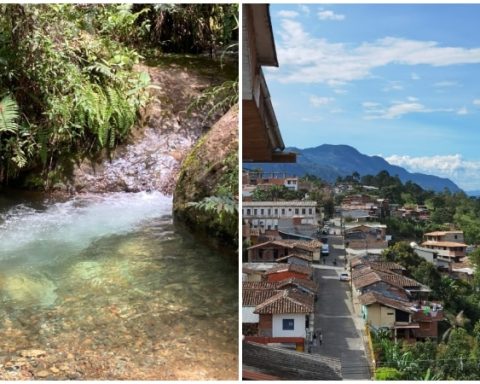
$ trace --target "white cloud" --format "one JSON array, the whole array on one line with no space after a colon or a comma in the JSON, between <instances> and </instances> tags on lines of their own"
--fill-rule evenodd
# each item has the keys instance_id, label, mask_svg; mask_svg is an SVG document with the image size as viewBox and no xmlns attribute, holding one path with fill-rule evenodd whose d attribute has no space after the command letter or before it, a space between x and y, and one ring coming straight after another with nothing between
<instances>
[{"instance_id":1,"label":"white cloud","mask_svg":"<svg viewBox=\"0 0 480 384\"><path fill-rule=\"evenodd\" d=\"M323 83L333 86L340 83L345 83L370 77L373 70L390 64L444 66L459 64L467 64L480 63L480 48L445 47L434 41L426 41L387 37L353 46L341 43L332 43L325 39L312 36L304 30L303 25L296 20L288 19L283 19L278 32L280 37L277 42L277 54L282 67L281 74L270 78L285 83L293 82L304 83Z\"/></svg>"},{"instance_id":2,"label":"white cloud","mask_svg":"<svg viewBox=\"0 0 480 384\"><path fill-rule=\"evenodd\" d=\"M310 10L308 6L306 5L299 5L299 9L306 15L309 15L310 14Z\"/></svg>"},{"instance_id":3,"label":"white cloud","mask_svg":"<svg viewBox=\"0 0 480 384\"><path fill-rule=\"evenodd\" d=\"M380 104L375 102L365 101L367 102L363 102L362 105L365 108L369 109L378 107Z\"/></svg>"},{"instance_id":4,"label":"white cloud","mask_svg":"<svg viewBox=\"0 0 480 384\"><path fill-rule=\"evenodd\" d=\"M294 11L285 10L281 10L277 12L277 16L279 17L288 18L295 18L299 16L298 12Z\"/></svg>"},{"instance_id":5,"label":"white cloud","mask_svg":"<svg viewBox=\"0 0 480 384\"><path fill-rule=\"evenodd\" d=\"M340 114L344 112L344 110L340 108L337 108L330 110L330 113L333 114Z\"/></svg>"},{"instance_id":6,"label":"white cloud","mask_svg":"<svg viewBox=\"0 0 480 384\"><path fill-rule=\"evenodd\" d=\"M333 90L336 94L347 94L348 92L348 91L344 89L337 88Z\"/></svg>"},{"instance_id":7,"label":"white cloud","mask_svg":"<svg viewBox=\"0 0 480 384\"><path fill-rule=\"evenodd\" d=\"M309 98L309 100L310 104L314 107L318 107L326 105L334 101L334 98L328 97L321 97L313 95L312 94Z\"/></svg>"},{"instance_id":8,"label":"white cloud","mask_svg":"<svg viewBox=\"0 0 480 384\"><path fill-rule=\"evenodd\" d=\"M420 80L420 76L419 75L415 73L411 73L411 79L414 80Z\"/></svg>"},{"instance_id":9,"label":"white cloud","mask_svg":"<svg viewBox=\"0 0 480 384\"><path fill-rule=\"evenodd\" d=\"M450 178L462 188L468 190L478 189L478 175L480 171L480 162L476 161L470 161L464 160L460 154L455 155L411 157L409 156L393 155L385 158L389 163L401 166L412 172L420 172Z\"/></svg>"},{"instance_id":10,"label":"white cloud","mask_svg":"<svg viewBox=\"0 0 480 384\"><path fill-rule=\"evenodd\" d=\"M459 113L459 111L452 108L437 108L435 109L429 108L418 102L418 99L410 97L405 101L393 101L388 108L379 104L368 102L362 103L366 115L363 117L368 120L379 119L396 119L401 117L404 115L414 113L422 113L445 112L452 113L454 112Z\"/></svg>"},{"instance_id":11,"label":"white cloud","mask_svg":"<svg viewBox=\"0 0 480 384\"><path fill-rule=\"evenodd\" d=\"M320 20L328 20L341 21L345 19L345 15L333 13L335 12L328 10L322 10L318 12L318 16Z\"/></svg>"},{"instance_id":12,"label":"white cloud","mask_svg":"<svg viewBox=\"0 0 480 384\"><path fill-rule=\"evenodd\" d=\"M459 85L458 82L454 81L442 81L434 83L434 87L451 87Z\"/></svg>"},{"instance_id":13,"label":"white cloud","mask_svg":"<svg viewBox=\"0 0 480 384\"><path fill-rule=\"evenodd\" d=\"M399 91L404 89L404 86L398 81L391 81L387 86L383 88L383 91L387 92L394 91Z\"/></svg>"},{"instance_id":14,"label":"white cloud","mask_svg":"<svg viewBox=\"0 0 480 384\"><path fill-rule=\"evenodd\" d=\"M318 116L315 116L311 117L304 117L300 120L307 123L315 123L319 122L323 120L323 117Z\"/></svg>"},{"instance_id":15,"label":"white cloud","mask_svg":"<svg viewBox=\"0 0 480 384\"><path fill-rule=\"evenodd\" d=\"M477 106L480 106L480 99L475 99L474 101L473 99L473 104Z\"/></svg>"},{"instance_id":16,"label":"white cloud","mask_svg":"<svg viewBox=\"0 0 480 384\"><path fill-rule=\"evenodd\" d=\"M463 107L461 108L457 111L458 116L459 115L464 115L468 114L468 109L465 107Z\"/></svg>"},{"instance_id":17,"label":"white cloud","mask_svg":"<svg viewBox=\"0 0 480 384\"><path fill-rule=\"evenodd\" d=\"M407 102L409 103L401 103L395 104L391 106L386 110L384 114L378 116L378 118L391 119L397 118L402 116L406 114L424 112L428 112L424 105L417 103Z\"/></svg>"},{"instance_id":18,"label":"white cloud","mask_svg":"<svg viewBox=\"0 0 480 384\"><path fill-rule=\"evenodd\" d=\"M413 102L418 101L418 98L410 96L406 98L408 99L406 100Z\"/></svg>"}]
</instances>

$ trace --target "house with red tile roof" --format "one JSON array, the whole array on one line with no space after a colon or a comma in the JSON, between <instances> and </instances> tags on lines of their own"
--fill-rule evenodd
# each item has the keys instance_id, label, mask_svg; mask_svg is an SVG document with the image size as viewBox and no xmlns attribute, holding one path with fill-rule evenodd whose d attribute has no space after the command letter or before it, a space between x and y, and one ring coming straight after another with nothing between
<instances>
[{"instance_id":1,"label":"house with red tile roof","mask_svg":"<svg viewBox=\"0 0 480 384\"><path fill-rule=\"evenodd\" d=\"M312 268L295 264L279 264L265 272L265 279L270 282L281 281L292 278L309 279L311 278L313 272Z\"/></svg>"},{"instance_id":2,"label":"house with red tile roof","mask_svg":"<svg viewBox=\"0 0 480 384\"><path fill-rule=\"evenodd\" d=\"M320 258L321 243L316 240L312 240L308 241L304 240L293 240L284 239L280 240L273 240L254 245L248 248L248 262L273 262L292 254L300 255L309 257L311 262L312 260L318 261Z\"/></svg>"},{"instance_id":3,"label":"house with red tile roof","mask_svg":"<svg viewBox=\"0 0 480 384\"><path fill-rule=\"evenodd\" d=\"M256 307L253 314L259 314L259 324L258 328L259 336L274 337L280 338L283 337L299 337L305 339L307 336L307 330L309 327L310 316L314 313L314 298L308 294L293 290L283 290L272 296Z\"/></svg>"},{"instance_id":4,"label":"house with red tile roof","mask_svg":"<svg viewBox=\"0 0 480 384\"><path fill-rule=\"evenodd\" d=\"M433 303L426 300L430 289L415 280L403 275L405 269L396 263L368 260L356 257L352 262L352 284L354 288L354 303L360 306L359 312L368 326L374 329L389 329L395 339L400 338L410 341L421 340L438 337L438 322L444 319L443 309L441 303Z\"/></svg>"},{"instance_id":5,"label":"house with red tile roof","mask_svg":"<svg viewBox=\"0 0 480 384\"><path fill-rule=\"evenodd\" d=\"M396 341L399 338L409 341L424 340L427 338L436 339L438 336L438 322L444 319L443 308L439 303L425 302L415 302L393 299L375 291L370 291L358 297L359 301L362 305L362 316L368 325L375 329L385 328L391 330Z\"/></svg>"}]
</instances>

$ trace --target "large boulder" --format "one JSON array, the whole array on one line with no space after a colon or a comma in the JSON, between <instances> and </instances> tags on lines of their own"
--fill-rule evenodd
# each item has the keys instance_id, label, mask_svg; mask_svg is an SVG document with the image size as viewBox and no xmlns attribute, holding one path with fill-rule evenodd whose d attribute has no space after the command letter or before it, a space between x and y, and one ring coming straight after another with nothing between
<instances>
[{"instance_id":1,"label":"large boulder","mask_svg":"<svg viewBox=\"0 0 480 384\"><path fill-rule=\"evenodd\" d=\"M238 235L238 213L233 214L222 212L222 209L209 211L196 208L191 204L213 196L221 198L227 196L234 197L238 202L238 106L235 106L216 122L210 130L201 138L182 162L181 169L174 194L173 204L174 214L176 218L198 231L205 232L207 236L219 238L236 248Z\"/></svg>"}]
</instances>

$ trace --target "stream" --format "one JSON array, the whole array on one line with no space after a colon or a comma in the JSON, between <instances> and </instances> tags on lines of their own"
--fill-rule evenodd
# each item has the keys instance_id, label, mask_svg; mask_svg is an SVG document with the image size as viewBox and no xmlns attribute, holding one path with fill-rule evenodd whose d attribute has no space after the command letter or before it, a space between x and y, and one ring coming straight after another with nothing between
<instances>
[{"instance_id":1,"label":"stream","mask_svg":"<svg viewBox=\"0 0 480 384\"><path fill-rule=\"evenodd\" d=\"M60 201L40 196L0 194L0 379L71 379L236 380L238 376L238 273L235 257L215 248L173 223L171 198L158 192L83 194Z\"/></svg>"}]
</instances>

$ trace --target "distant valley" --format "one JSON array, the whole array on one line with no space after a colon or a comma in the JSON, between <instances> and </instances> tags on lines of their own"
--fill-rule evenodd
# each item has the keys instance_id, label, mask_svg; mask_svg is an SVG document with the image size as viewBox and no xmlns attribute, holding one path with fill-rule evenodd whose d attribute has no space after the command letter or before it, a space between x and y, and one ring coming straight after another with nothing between
<instances>
[{"instance_id":1,"label":"distant valley","mask_svg":"<svg viewBox=\"0 0 480 384\"><path fill-rule=\"evenodd\" d=\"M251 163L244 163L244 168L249 169L261 168L265 172L285 172L299 176L307 174L312 174L329 182L334 182L339 175L343 177L351 174L356 171L362 176L367 174L374 175L378 174L380 171L385 170L392 176L397 175L403 183L409 180L419 185L426 190L442 191L446 188L453 192L458 192L462 190L453 182L449 179L436 176L419 173L411 173L401 167L390 164L386 160L379 156L369 156L361 153L353 147L346 145L337 145L325 144L312 148L301 149L293 147L286 148L285 152L297 152L297 163L293 164Z\"/></svg>"}]
</instances>

